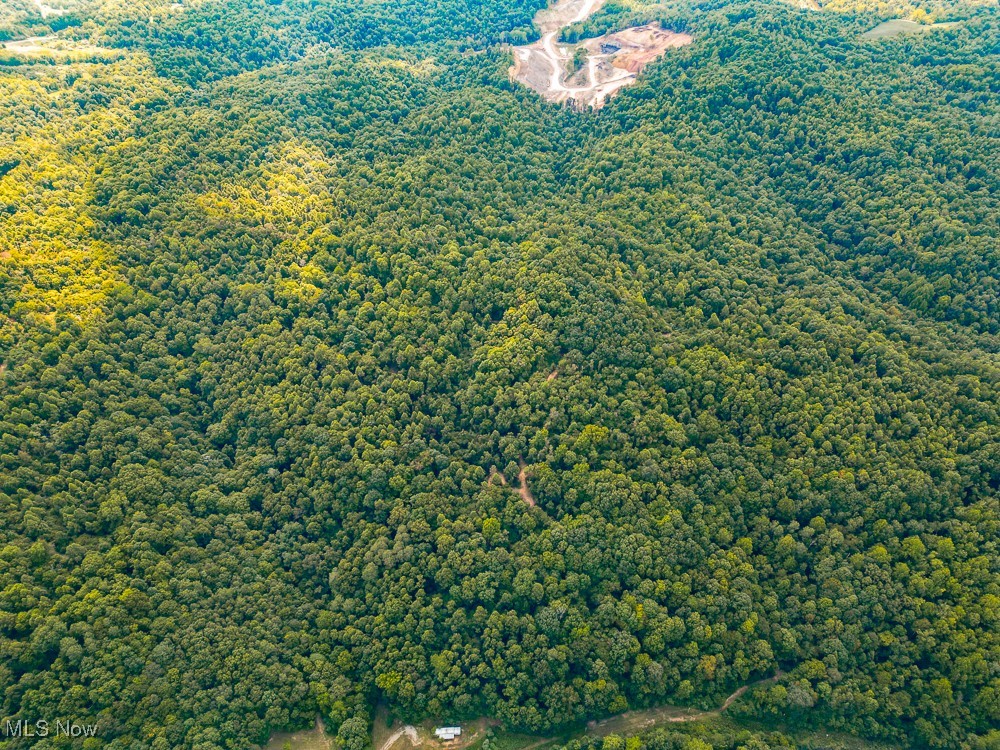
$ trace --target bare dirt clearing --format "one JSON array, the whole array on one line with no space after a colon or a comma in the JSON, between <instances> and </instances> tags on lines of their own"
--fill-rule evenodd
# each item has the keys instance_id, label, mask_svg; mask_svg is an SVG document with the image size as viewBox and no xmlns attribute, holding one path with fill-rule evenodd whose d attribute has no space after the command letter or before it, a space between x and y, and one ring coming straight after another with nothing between
<instances>
[{"instance_id":1,"label":"bare dirt clearing","mask_svg":"<svg viewBox=\"0 0 1000 750\"><path fill-rule=\"evenodd\" d=\"M653 23L581 41L575 45L563 45L556 42L560 31L567 26L585 20L603 4L603 0L560 0L552 6L537 13L535 22L542 33L541 39L531 44L514 48L514 64L510 71L511 77L538 92L548 101L569 102L579 108L589 107L598 109L621 88L634 82L645 65L661 56L668 48L685 46L693 41L690 36L665 30ZM584 55L582 63L576 71L571 69L575 57L579 60L578 51Z\"/></svg>"},{"instance_id":2,"label":"bare dirt clearing","mask_svg":"<svg viewBox=\"0 0 1000 750\"><path fill-rule=\"evenodd\" d=\"M436 725L431 722L424 722L419 725L403 725L393 731L387 724L387 714L384 709L380 709L373 724L372 747L376 750L410 750L421 746L427 750L461 750L474 744L481 739L488 728L496 726L499 722L493 719L483 717L470 722L461 722L463 731L461 736L450 742L444 742L434 736L433 730Z\"/></svg>"},{"instance_id":3,"label":"bare dirt clearing","mask_svg":"<svg viewBox=\"0 0 1000 750\"><path fill-rule=\"evenodd\" d=\"M536 502L528 486L527 467L522 460L519 464L520 468L518 478L519 484L518 493L527 505L535 508Z\"/></svg>"},{"instance_id":4,"label":"bare dirt clearing","mask_svg":"<svg viewBox=\"0 0 1000 750\"><path fill-rule=\"evenodd\" d=\"M400 740L405 736L409 741L410 747L416 748L423 743L423 739L419 736L417 728L411 725L405 725L397 730L386 739L377 750L389 750Z\"/></svg>"},{"instance_id":5,"label":"bare dirt clearing","mask_svg":"<svg viewBox=\"0 0 1000 750\"><path fill-rule=\"evenodd\" d=\"M43 19L47 18L50 16L61 16L67 13L69 11L64 8L58 8L50 6L39 0L34 0L34 4L38 9Z\"/></svg>"}]
</instances>

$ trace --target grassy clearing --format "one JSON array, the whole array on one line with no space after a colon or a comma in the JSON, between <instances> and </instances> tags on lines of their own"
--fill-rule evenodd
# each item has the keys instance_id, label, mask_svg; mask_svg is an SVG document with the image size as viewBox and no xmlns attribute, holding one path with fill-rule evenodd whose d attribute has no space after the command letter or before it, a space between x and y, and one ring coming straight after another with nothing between
<instances>
[{"instance_id":1,"label":"grassy clearing","mask_svg":"<svg viewBox=\"0 0 1000 750\"><path fill-rule=\"evenodd\" d=\"M312 729L291 733L280 733L273 735L264 750L333 750L334 746L332 738L326 732L321 720L317 718L316 724Z\"/></svg>"},{"instance_id":2,"label":"grassy clearing","mask_svg":"<svg viewBox=\"0 0 1000 750\"><path fill-rule=\"evenodd\" d=\"M529 748L537 750L563 743L568 738L560 737L542 737L535 735L501 731L497 731L491 736L482 736L466 750L525 750Z\"/></svg>"},{"instance_id":3,"label":"grassy clearing","mask_svg":"<svg viewBox=\"0 0 1000 750\"><path fill-rule=\"evenodd\" d=\"M862 39L882 39L905 35L925 33L934 30L941 30L957 26L958 22L937 23L928 25L905 19L893 19L879 24L862 35Z\"/></svg>"},{"instance_id":4,"label":"grassy clearing","mask_svg":"<svg viewBox=\"0 0 1000 750\"><path fill-rule=\"evenodd\" d=\"M87 62L109 63L124 57L121 51L98 47L83 41L67 39L53 35L42 37L36 37L0 43L0 59L5 66L37 63L54 64L63 64Z\"/></svg>"},{"instance_id":5,"label":"grassy clearing","mask_svg":"<svg viewBox=\"0 0 1000 750\"><path fill-rule=\"evenodd\" d=\"M376 710L372 726L372 748L376 749L382 747L394 731L398 722L389 715L388 711L385 707L380 705Z\"/></svg>"}]
</instances>

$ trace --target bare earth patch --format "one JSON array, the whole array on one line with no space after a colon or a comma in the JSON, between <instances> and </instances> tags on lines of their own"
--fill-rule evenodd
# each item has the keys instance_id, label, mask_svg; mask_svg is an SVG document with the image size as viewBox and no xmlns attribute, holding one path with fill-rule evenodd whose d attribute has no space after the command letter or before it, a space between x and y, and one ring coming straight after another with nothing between
<instances>
[{"instance_id":1,"label":"bare earth patch","mask_svg":"<svg viewBox=\"0 0 1000 750\"><path fill-rule=\"evenodd\" d=\"M511 77L538 92L549 102L568 102L580 109L587 107L598 109L621 88L633 83L646 65L664 54L667 49L684 46L694 41L691 36L666 30L653 23L581 41L574 45L564 45L556 42L560 31L567 26L584 20L600 7L604 0L559 0L556 4L538 13L535 22L542 33L542 38L531 44L514 48L514 64L510 71ZM574 58L581 64L573 71Z\"/></svg>"},{"instance_id":2,"label":"bare earth patch","mask_svg":"<svg viewBox=\"0 0 1000 750\"><path fill-rule=\"evenodd\" d=\"M417 725L403 725L393 730L386 723L386 713L383 707L377 714L373 726L372 747L376 750L413 750L419 747L425 750L462 750L480 741L488 728L495 726L500 722L484 716L471 721L460 722L463 731L461 736L450 742L443 741L434 736L433 729L443 723L450 725L450 721L437 722L425 721Z\"/></svg>"},{"instance_id":3,"label":"bare earth patch","mask_svg":"<svg viewBox=\"0 0 1000 750\"><path fill-rule=\"evenodd\" d=\"M409 741L409 745L413 748L417 747L423 743L422 739L419 735L417 728L411 725L405 725L389 736L377 750L390 750L400 740L405 736Z\"/></svg>"},{"instance_id":4,"label":"bare earth patch","mask_svg":"<svg viewBox=\"0 0 1000 750\"><path fill-rule=\"evenodd\" d=\"M65 8L58 8L50 6L39 0L34 0L34 3L38 9L43 19L47 18L50 16L61 16L68 12Z\"/></svg>"},{"instance_id":5,"label":"bare earth patch","mask_svg":"<svg viewBox=\"0 0 1000 750\"><path fill-rule=\"evenodd\" d=\"M519 462L520 469L518 477L519 486L518 493L527 505L531 507L536 507L536 502L529 489L527 477L527 468L523 461Z\"/></svg>"},{"instance_id":6,"label":"bare earth patch","mask_svg":"<svg viewBox=\"0 0 1000 750\"><path fill-rule=\"evenodd\" d=\"M528 485L527 466L521 459L519 463L520 470L518 476L518 485L516 489L519 495L526 504L532 507L537 505ZM490 485L497 484L501 486L509 486L506 476L495 467L492 466L486 483Z\"/></svg>"},{"instance_id":7,"label":"bare earth patch","mask_svg":"<svg viewBox=\"0 0 1000 750\"><path fill-rule=\"evenodd\" d=\"M501 486L507 486L507 480L503 473L498 470L494 465L490 471L489 477L487 483L491 485L498 481Z\"/></svg>"}]
</instances>

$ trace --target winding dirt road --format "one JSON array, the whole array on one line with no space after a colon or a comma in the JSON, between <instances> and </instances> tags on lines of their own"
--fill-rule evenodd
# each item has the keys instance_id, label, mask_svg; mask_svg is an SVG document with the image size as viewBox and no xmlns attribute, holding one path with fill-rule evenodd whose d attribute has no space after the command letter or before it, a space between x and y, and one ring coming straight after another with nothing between
<instances>
[{"instance_id":1,"label":"winding dirt road","mask_svg":"<svg viewBox=\"0 0 1000 750\"><path fill-rule=\"evenodd\" d=\"M605 0L558 0L553 5L537 13L535 23L540 32L539 40L530 44L514 47L514 64L510 71L511 77L538 92L548 101L559 102L569 101L578 108L599 108L618 90L634 82L644 66L664 53L668 48L682 46L694 40L688 35L662 29L656 24L647 24L606 34L602 36L580 40L574 45L561 45L558 41L559 34L569 26L586 20L602 6ZM579 69L572 69L572 61L578 48L586 52L586 63Z\"/></svg>"},{"instance_id":2,"label":"winding dirt road","mask_svg":"<svg viewBox=\"0 0 1000 750\"><path fill-rule=\"evenodd\" d=\"M569 97L592 94L601 84L597 78L597 59L611 57L607 55L589 55L587 63L587 82L585 86L569 87L565 85L567 78L567 63L572 59L572 53L556 44L556 39L563 29L587 19L603 4L604 0L566 0L553 6L553 20L540 23L543 33L541 41L541 49L544 53L551 69L549 88L551 92ZM570 11L574 5L578 5L575 15L566 21L557 20L566 11ZM631 76L626 70L611 80L603 81L603 85Z\"/></svg>"},{"instance_id":3,"label":"winding dirt road","mask_svg":"<svg viewBox=\"0 0 1000 750\"><path fill-rule=\"evenodd\" d=\"M579 87L566 87L568 65L573 53L559 45L556 40L563 29L588 18L603 4L605 0L558 0L555 4L539 13L535 20L542 34L539 41L515 49L516 62L514 76L518 77L522 69L526 70L523 80L526 84L544 92L548 98L560 101L570 98L591 95L599 84L596 75L596 62L591 55L587 67L587 85ZM543 80L536 80L536 73L544 69L548 72Z\"/></svg>"},{"instance_id":4,"label":"winding dirt road","mask_svg":"<svg viewBox=\"0 0 1000 750\"><path fill-rule=\"evenodd\" d=\"M614 733L642 731L661 723L688 723L719 715L725 711L749 689L769 683L777 682L784 674L779 670L775 675L740 687L734 692L716 709L704 710L671 706L664 706L638 711L627 712L596 722L588 723L588 734L603 736Z\"/></svg>"}]
</instances>

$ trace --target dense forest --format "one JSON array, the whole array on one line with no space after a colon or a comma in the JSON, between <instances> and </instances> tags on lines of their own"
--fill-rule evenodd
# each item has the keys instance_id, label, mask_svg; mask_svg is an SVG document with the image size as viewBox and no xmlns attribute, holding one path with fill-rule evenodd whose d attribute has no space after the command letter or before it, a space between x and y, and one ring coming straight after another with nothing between
<instances>
[{"instance_id":1,"label":"dense forest","mask_svg":"<svg viewBox=\"0 0 1000 750\"><path fill-rule=\"evenodd\" d=\"M342 750L365 750L376 705L408 720L495 717L507 727L544 734L631 709L663 704L713 707L740 686L781 675L748 691L728 712L749 726L821 728L917 748L1000 748L1000 24L995 5L944 5L950 25L921 34L867 41L861 34L892 13L863 2L817 12L761 0L607 5L579 34L650 19L693 35L694 44L669 52L598 113L551 105L508 79L509 43L531 39L538 1L203 0L193 4L85 2L57 20L4 1L0 36L58 31L62 37L117 52L95 62L0 64L0 718L74 717L100 725L92 739L0 739L0 747L243 750L322 716ZM678 729L571 743L574 750L689 750L792 747L776 735Z\"/></svg>"}]
</instances>

